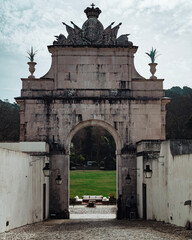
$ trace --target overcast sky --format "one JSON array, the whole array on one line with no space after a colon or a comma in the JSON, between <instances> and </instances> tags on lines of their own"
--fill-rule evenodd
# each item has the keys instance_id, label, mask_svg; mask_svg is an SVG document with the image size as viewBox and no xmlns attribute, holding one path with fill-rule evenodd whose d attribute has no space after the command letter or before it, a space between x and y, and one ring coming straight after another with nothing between
<instances>
[{"instance_id":1,"label":"overcast sky","mask_svg":"<svg viewBox=\"0 0 192 240\"><path fill-rule=\"evenodd\" d=\"M135 56L135 65L138 72L145 78L149 78L150 74L148 65L149 59L145 53L153 47L157 49L160 54L156 62L158 63L156 77L165 79L164 84L165 89L175 86L187 86L192 88L192 0L95 0L94 3L102 10L99 19L106 28L113 20L117 24L122 22L118 35L128 33L130 33L129 39L135 46L139 46L138 50ZM20 96L21 82L20 78L25 78L29 76L26 51L32 46L38 51L35 61L37 62L35 76L39 78L49 70L51 62L51 56L47 49L47 45L52 45L55 35L62 33L67 36L63 22L68 24L72 21L81 27L87 18L83 10L92 3L86 0L82 1L66 0L38 0L34 1L30 0L0 0L0 100L9 99L10 103L14 101L14 97Z\"/></svg>"}]
</instances>

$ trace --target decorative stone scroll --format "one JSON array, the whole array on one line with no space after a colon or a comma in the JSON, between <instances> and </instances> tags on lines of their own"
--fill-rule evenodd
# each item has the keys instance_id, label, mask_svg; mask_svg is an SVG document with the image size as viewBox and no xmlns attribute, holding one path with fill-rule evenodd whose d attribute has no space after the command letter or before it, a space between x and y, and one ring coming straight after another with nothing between
<instances>
[{"instance_id":1,"label":"decorative stone scroll","mask_svg":"<svg viewBox=\"0 0 192 240\"><path fill-rule=\"evenodd\" d=\"M82 27L83 28L80 28L71 21L72 27L63 22L63 23L66 27L67 32L68 34L67 38L62 34L58 35L60 36L56 36L55 35L56 39L53 43L53 45L64 45L69 46L67 45L78 46L87 46L91 45L96 46L115 46L132 47L133 43L129 41L128 42L128 38L129 34L124 34L117 38L118 31L120 26L123 23L120 23L114 27L112 27L114 23L115 22L111 23L105 30L102 24L98 19L99 15L102 11L98 8L94 8L95 4L92 4L91 7L86 8L84 12L86 13L88 19L85 22Z\"/></svg>"}]
</instances>

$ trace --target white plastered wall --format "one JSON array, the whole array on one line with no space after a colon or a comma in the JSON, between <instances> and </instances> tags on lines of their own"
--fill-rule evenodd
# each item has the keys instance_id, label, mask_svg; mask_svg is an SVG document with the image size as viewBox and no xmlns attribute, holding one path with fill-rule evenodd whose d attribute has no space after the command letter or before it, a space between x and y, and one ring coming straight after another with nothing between
<instances>
[{"instance_id":1,"label":"white plastered wall","mask_svg":"<svg viewBox=\"0 0 192 240\"><path fill-rule=\"evenodd\" d=\"M190 205L184 205L185 201L192 200L192 154L184 154L180 155L172 156L170 149L170 141L165 141L161 143L160 158L151 160L151 167L153 171L152 178L148 179L137 177L138 205L138 213L141 218L143 214L142 209L142 184L145 183L147 187L147 219L169 222L178 226L186 226L187 221L188 222L192 223L192 211ZM143 160L142 157L137 157L137 167L142 168L142 164Z\"/></svg>"},{"instance_id":2,"label":"white plastered wall","mask_svg":"<svg viewBox=\"0 0 192 240\"><path fill-rule=\"evenodd\" d=\"M48 160L48 158L44 156L31 156L28 154L3 148L0 148L0 214L0 232L2 232L28 224L44 220L43 219L43 184L46 184L46 218L48 217L49 205L49 179L44 177L42 170L45 164Z\"/></svg>"},{"instance_id":3,"label":"white plastered wall","mask_svg":"<svg viewBox=\"0 0 192 240\"><path fill-rule=\"evenodd\" d=\"M143 218L143 192L142 188L143 184L143 158L142 156L138 156L137 159L137 172L138 170L137 175L137 201L138 215L141 217L139 218Z\"/></svg>"},{"instance_id":4,"label":"white plastered wall","mask_svg":"<svg viewBox=\"0 0 192 240\"><path fill-rule=\"evenodd\" d=\"M192 202L192 154L179 155L172 157L172 156L169 151L168 155L169 159L168 164L169 162L168 180L169 184L168 185L168 196L169 200L168 215L169 222L179 226L185 226L188 221L192 223L192 210L190 205L184 205L185 201L191 200Z\"/></svg>"}]
</instances>

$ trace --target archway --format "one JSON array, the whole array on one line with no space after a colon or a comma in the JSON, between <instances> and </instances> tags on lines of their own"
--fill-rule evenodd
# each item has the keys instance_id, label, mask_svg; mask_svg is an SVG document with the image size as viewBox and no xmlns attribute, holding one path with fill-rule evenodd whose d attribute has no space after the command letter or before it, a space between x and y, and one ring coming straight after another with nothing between
<instances>
[{"instance_id":1,"label":"archway","mask_svg":"<svg viewBox=\"0 0 192 240\"><path fill-rule=\"evenodd\" d=\"M119 154L122 148L122 142L118 132L116 130L112 125L105 121L101 120L92 119L90 120L83 121L79 123L74 127L71 130L67 137L66 142L65 140L65 145L66 153L69 154L70 150L70 144L73 137L79 130L88 126L96 126L101 127L108 131L113 137L116 145L116 154Z\"/></svg>"},{"instance_id":2,"label":"archway","mask_svg":"<svg viewBox=\"0 0 192 240\"><path fill-rule=\"evenodd\" d=\"M89 120L87 121L81 122L74 127L70 132L66 140L66 146L67 154L69 158L68 161L70 161L70 148L71 142L73 138L78 132L87 127L98 127L102 129L105 129L111 135L114 140L116 147L115 156L116 154L116 194L117 198L121 193L120 190L121 192L121 159L120 154L121 144L121 140L119 135L117 131L108 123L104 121L100 120ZM67 175L70 176L70 175L71 174Z\"/></svg>"}]
</instances>

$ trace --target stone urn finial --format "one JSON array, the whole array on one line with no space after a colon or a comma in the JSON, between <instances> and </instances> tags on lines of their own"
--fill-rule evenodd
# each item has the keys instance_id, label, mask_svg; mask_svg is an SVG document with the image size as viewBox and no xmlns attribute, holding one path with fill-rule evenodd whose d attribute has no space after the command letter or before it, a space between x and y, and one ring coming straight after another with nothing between
<instances>
[{"instance_id":1,"label":"stone urn finial","mask_svg":"<svg viewBox=\"0 0 192 240\"><path fill-rule=\"evenodd\" d=\"M150 63L148 64L150 67L150 71L152 75L151 75L150 79L156 79L158 78L154 75L156 71L156 66L159 64L155 63Z\"/></svg>"},{"instance_id":2,"label":"stone urn finial","mask_svg":"<svg viewBox=\"0 0 192 240\"><path fill-rule=\"evenodd\" d=\"M149 63L150 69L151 74L152 74L150 78L151 79L156 79L158 78L154 75L156 71L156 66L159 64L155 63L156 56L157 57L158 57L156 49L153 49L153 46L152 49L152 50L148 52L145 53L150 57L151 63Z\"/></svg>"},{"instance_id":3,"label":"stone urn finial","mask_svg":"<svg viewBox=\"0 0 192 240\"><path fill-rule=\"evenodd\" d=\"M30 62L28 62L29 67L29 71L31 74L31 75L27 77L29 78L34 78L36 77L32 74L35 72L35 68L36 62L34 62L34 56L36 55L37 51L38 50L34 51L32 46L31 49L32 50L27 51L28 56L26 57L29 58Z\"/></svg>"},{"instance_id":4,"label":"stone urn finial","mask_svg":"<svg viewBox=\"0 0 192 240\"><path fill-rule=\"evenodd\" d=\"M34 78L36 77L32 74L35 72L35 68L36 62L29 62L27 63L29 66L29 71L31 74L31 75L27 77L29 78Z\"/></svg>"}]
</instances>

